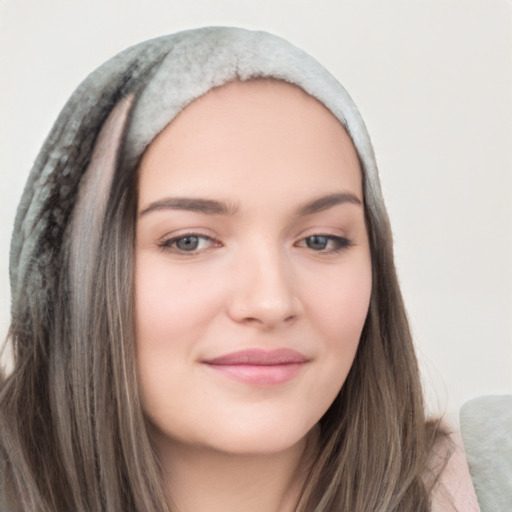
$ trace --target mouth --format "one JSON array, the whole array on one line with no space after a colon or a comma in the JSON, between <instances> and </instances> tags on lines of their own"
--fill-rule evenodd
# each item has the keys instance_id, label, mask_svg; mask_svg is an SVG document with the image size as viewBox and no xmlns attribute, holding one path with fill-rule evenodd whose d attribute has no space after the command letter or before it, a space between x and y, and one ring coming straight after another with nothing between
<instances>
[{"instance_id":1,"label":"mouth","mask_svg":"<svg viewBox=\"0 0 512 512\"><path fill-rule=\"evenodd\" d=\"M272 350L254 349L239 351L202 361L209 368L229 378L249 384L263 386L270 386L283 384L294 378L309 361L306 356L294 350L285 348Z\"/></svg>"}]
</instances>

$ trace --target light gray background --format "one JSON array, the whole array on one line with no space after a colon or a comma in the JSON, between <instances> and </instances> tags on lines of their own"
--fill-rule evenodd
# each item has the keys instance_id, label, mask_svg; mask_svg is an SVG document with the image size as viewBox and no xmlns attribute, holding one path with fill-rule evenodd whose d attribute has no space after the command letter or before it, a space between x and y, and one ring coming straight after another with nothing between
<instances>
[{"instance_id":1,"label":"light gray background","mask_svg":"<svg viewBox=\"0 0 512 512\"><path fill-rule=\"evenodd\" d=\"M429 403L433 410L455 412L463 401L480 394L512 392L512 143L512 4L505 0L279 0L218 0L214 1L112 0L63 1L51 0L0 0L0 337L7 332L9 304L8 279L8 248L16 206L29 170L44 139L65 101L84 76L117 52L134 43L169 32L205 25L233 25L274 31L312 54L339 78L356 101L372 135L395 236L397 264L422 367Z\"/></svg>"}]
</instances>

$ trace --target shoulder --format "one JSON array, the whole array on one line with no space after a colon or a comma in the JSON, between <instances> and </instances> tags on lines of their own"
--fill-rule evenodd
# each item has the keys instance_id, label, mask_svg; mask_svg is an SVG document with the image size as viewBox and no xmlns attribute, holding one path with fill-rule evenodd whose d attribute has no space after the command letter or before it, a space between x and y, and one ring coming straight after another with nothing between
<instances>
[{"instance_id":1,"label":"shoulder","mask_svg":"<svg viewBox=\"0 0 512 512\"><path fill-rule=\"evenodd\" d=\"M463 443L459 432L450 429L444 424L443 429L447 434L440 436L434 445L429 461L429 467L433 473L439 475L432 489L432 512L480 512L478 502L470 474Z\"/></svg>"}]
</instances>

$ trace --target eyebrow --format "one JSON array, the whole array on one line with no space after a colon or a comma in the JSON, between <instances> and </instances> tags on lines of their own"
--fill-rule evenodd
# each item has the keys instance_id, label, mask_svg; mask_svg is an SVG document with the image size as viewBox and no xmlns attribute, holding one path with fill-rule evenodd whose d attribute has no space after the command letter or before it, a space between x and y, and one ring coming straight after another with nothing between
<instances>
[{"instance_id":1,"label":"eyebrow","mask_svg":"<svg viewBox=\"0 0 512 512\"><path fill-rule=\"evenodd\" d=\"M347 192L341 192L322 196L306 203L298 208L297 215L302 216L306 216L320 212L341 204L348 203L361 206L362 204L361 200L354 194Z\"/></svg>"},{"instance_id":2,"label":"eyebrow","mask_svg":"<svg viewBox=\"0 0 512 512\"><path fill-rule=\"evenodd\" d=\"M223 202L208 199L180 197L171 197L156 201L150 204L140 212L139 217L153 211L168 209L193 211L209 215L231 215L235 214L239 207L233 205L229 205Z\"/></svg>"},{"instance_id":3,"label":"eyebrow","mask_svg":"<svg viewBox=\"0 0 512 512\"><path fill-rule=\"evenodd\" d=\"M175 197L171 197L155 201L150 204L139 213L139 217L154 211L169 209L191 211L201 213L208 215L234 215L238 210L238 206L229 204L215 200L199 198ZM319 197L308 202L300 206L295 213L299 216L306 216L320 212L341 204L348 203L358 205L362 204L360 199L354 194L346 192L342 192Z\"/></svg>"}]
</instances>

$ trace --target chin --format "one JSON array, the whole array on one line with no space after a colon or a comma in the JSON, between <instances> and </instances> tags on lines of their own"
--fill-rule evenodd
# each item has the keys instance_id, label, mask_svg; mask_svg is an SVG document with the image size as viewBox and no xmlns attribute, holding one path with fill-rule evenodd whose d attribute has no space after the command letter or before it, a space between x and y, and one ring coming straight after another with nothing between
<instances>
[{"instance_id":1,"label":"chin","mask_svg":"<svg viewBox=\"0 0 512 512\"><path fill-rule=\"evenodd\" d=\"M234 423L219 424L216 435L211 438L212 446L227 453L253 455L269 455L289 450L305 440L318 421L317 415L302 415L292 410L287 410L280 414L274 410L263 412L259 415L253 414L244 415L240 414Z\"/></svg>"},{"instance_id":2,"label":"chin","mask_svg":"<svg viewBox=\"0 0 512 512\"><path fill-rule=\"evenodd\" d=\"M211 449L231 455L250 456L258 456L275 455L292 449L299 444L303 443L308 436L309 431L302 435L295 435L291 436L289 431L281 433L273 432L254 433L252 436L249 432L242 435L233 436L228 439L220 439L216 442L212 444Z\"/></svg>"},{"instance_id":3,"label":"chin","mask_svg":"<svg viewBox=\"0 0 512 512\"><path fill-rule=\"evenodd\" d=\"M156 449L166 451L166 447L172 450L189 449L243 456L273 455L293 449L306 440L316 425L307 422L295 421L291 424L281 418L270 421L260 421L254 420L250 422L238 421L234 424L219 423L212 421L209 425L206 421L196 424L196 428L178 429L159 428L154 422L149 430Z\"/></svg>"}]
</instances>

